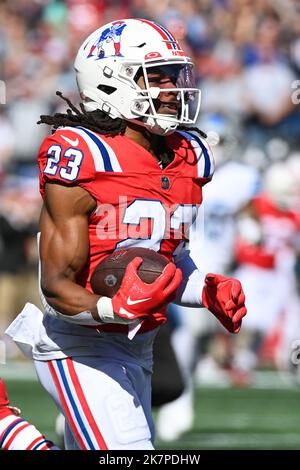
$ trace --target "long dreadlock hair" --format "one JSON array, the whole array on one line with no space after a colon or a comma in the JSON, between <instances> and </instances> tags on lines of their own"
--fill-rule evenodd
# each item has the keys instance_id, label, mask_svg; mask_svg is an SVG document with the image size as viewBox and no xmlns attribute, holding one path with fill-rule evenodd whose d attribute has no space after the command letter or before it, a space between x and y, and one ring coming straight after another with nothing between
<instances>
[{"instance_id":1,"label":"long dreadlock hair","mask_svg":"<svg viewBox=\"0 0 300 470\"><path fill-rule=\"evenodd\" d=\"M116 136L117 135L124 135L128 123L126 120L119 118L113 119L107 114L100 110L91 111L87 112L84 108L83 103L79 103L79 109L66 97L59 91L55 93L67 103L69 107L66 111L66 113L56 113L53 115L41 115L38 124L47 124L52 126L52 133L59 127L64 127L68 126L72 127L81 126L96 132L106 135ZM165 138L161 137L152 141L152 146L155 153L163 168L169 164L174 159L174 151L169 147ZM197 132L202 138L206 138L208 136L203 131L196 127L181 126L176 127L178 130L193 131Z\"/></svg>"}]
</instances>

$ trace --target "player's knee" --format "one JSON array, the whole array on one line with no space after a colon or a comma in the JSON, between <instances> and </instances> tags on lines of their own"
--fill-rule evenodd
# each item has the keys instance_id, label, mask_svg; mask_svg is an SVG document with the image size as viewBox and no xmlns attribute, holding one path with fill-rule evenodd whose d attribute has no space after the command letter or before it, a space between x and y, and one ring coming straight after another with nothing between
<instances>
[{"instance_id":1,"label":"player's knee","mask_svg":"<svg viewBox=\"0 0 300 470\"><path fill-rule=\"evenodd\" d=\"M133 449L153 449L151 441L152 438L150 429L142 407L140 403L136 403L133 396L124 391L118 391L108 396L105 401L106 410L110 420L113 440L111 449L113 448L118 449L122 448Z\"/></svg>"}]
</instances>

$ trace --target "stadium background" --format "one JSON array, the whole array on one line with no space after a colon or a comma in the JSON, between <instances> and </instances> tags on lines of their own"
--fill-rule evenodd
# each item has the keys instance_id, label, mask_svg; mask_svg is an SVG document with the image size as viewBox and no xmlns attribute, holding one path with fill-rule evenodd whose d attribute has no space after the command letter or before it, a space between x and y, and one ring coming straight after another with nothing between
<instances>
[{"instance_id":1,"label":"stadium background","mask_svg":"<svg viewBox=\"0 0 300 470\"><path fill-rule=\"evenodd\" d=\"M37 259L35 241L40 205L35 157L40 143L49 130L46 126L36 126L40 115L64 109L64 104L54 94L59 89L76 103L78 99L72 64L78 47L89 32L112 20L131 17L154 19L171 29L195 61L198 84L203 96L199 126L205 130L217 132L220 140L215 152L220 168L230 161L239 162L257 173L261 187L270 190L269 169L276 166L283 178L270 177L272 201L299 216L300 158L299 107L295 101L300 73L300 6L298 0L188 0L184 2L173 0L84 1L12 0L0 2L0 80L4 81L6 93L0 100L0 312L1 357L0 373L7 381L11 398L23 409L23 414L51 438L56 439L54 431L56 414L54 406L38 384L32 367L3 336L4 329L22 308L26 300L37 303L36 270ZM194 379L196 392L194 424L191 430L173 442L158 441L158 448L205 449L300 449L299 363L297 354L292 358L300 332L298 328L299 300L294 289L292 310L283 318L274 318L267 305L261 315L266 319L262 328L257 321L254 337L249 325L249 336L243 335L244 342L230 338L214 324L198 326L200 342ZM257 238L258 220L254 228L239 223L239 213L229 213L229 223L237 229L226 270L231 272L248 263L237 250L241 233L252 247L258 247L263 240ZM288 277L296 287L299 282L299 229L295 229L283 248L282 256L289 266ZM228 216L215 207L210 213L212 225ZM282 320L292 325L293 333L281 338ZM258 336L261 348L253 347ZM243 202L251 202L250 192ZM289 165L291 175L284 170Z\"/></svg>"}]
</instances>

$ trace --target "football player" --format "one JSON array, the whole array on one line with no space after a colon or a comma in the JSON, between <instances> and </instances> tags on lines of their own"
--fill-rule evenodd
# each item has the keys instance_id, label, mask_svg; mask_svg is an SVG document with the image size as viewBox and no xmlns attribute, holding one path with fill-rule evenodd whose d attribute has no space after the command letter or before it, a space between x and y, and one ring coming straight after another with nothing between
<instances>
[{"instance_id":1,"label":"football player","mask_svg":"<svg viewBox=\"0 0 300 470\"><path fill-rule=\"evenodd\" d=\"M185 305L207 307L231 333L238 333L246 311L243 290L238 280L214 274L203 275L197 268L185 247L185 232L194 220L202 200L202 186L211 180L214 168L211 152L205 140L205 134L193 127L199 111L200 93L194 82L193 64L172 34L162 26L148 20L130 19L117 22L123 26L118 38L120 55L116 53L113 43L107 42L100 56L89 53L112 23L99 28L86 39L80 48L75 61L77 81L82 102L79 110L68 99L69 109L67 113L41 117L41 122L53 125L53 133L42 143L38 156L40 172L40 190L44 201L40 225L41 291L44 313L31 304L27 305L7 331L33 357L40 381L53 398L66 419L65 444L67 449L153 449L154 434L151 407L152 345L159 326L165 321L166 306L172 300ZM170 261L160 276L151 284L143 283L136 273L143 259L137 257L128 265L120 288L112 299L94 294L90 286L91 275L98 263L116 249L139 246L155 250L166 256Z\"/></svg>"},{"instance_id":2,"label":"football player","mask_svg":"<svg viewBox=\"0 0 300 470\"><path fill-rule=\"evenodd\" d=\"M33 425L29 423L20 416L21 412L18 408L11 406L7 396L7 390L4 382L0 377L0 448L7 450L59 450L56 446L37 430Z\"/></svg>"}]
</instances>

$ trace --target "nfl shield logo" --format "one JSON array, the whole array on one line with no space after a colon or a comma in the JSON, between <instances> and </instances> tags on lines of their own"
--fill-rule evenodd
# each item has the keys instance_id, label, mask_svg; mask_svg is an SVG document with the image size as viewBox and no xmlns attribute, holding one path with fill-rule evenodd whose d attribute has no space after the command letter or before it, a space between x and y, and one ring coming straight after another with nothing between
<instances>
[{"instance_id":1,"label":"nfl shield logo","mask_svg":"<svg viewBox=\"0 0 300 470\"><path fill-rule=\"evenodd\" d=\"M166 176L162 176L161 179L161 183L162 189L167 190L170 188L170 181L168 177Z\"/></svg>"}]
</instances>

